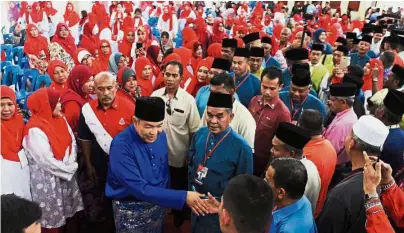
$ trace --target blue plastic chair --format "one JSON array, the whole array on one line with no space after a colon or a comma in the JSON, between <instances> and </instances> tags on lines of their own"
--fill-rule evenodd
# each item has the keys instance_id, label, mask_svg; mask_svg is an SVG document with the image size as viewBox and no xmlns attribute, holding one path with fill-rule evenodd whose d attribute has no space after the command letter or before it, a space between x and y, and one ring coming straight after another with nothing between
<instances>
[{"instance_id":1,"label":"blue plastic chair","mask_svg":"<svg viewBox=\"0 0 404 233\"><path fill-rule=\"evenodd\" d=\"M6 85L9 86L13 85L17 85L18 78L21 72L21 70L19 66L13 65L9 65L4 68L3 78L2 81L2 85ZM16 86L16 90L18 90L17 88Z\"/></svg>"},{"instance_id":2,"label":"blue plastic chair","mask_svg":"<svg viewBox=\"0 0 404 233\"><path fill-rule=\"evenodd\" d=\"M6 55L6 61L12 61L12 48L13 50L12 44L1 44L1 52L3 52L4 51Z\"/></svg>"},{"instance_id":3,"label":"blue plastic chair","mask_svg":"<svg viewBox=\"0 0 404 233\"><path fill-rule=\"evenodd\" d=\"M1 60L0 65L1 72L3 72L5 67L13 64L9 61L2 61Z\"/></svg>"},{"instance_id":4,"label":"blue plastic chair","mask_svg":"<svg viewBox=\"0 0 404 233\"><path fill-rule=\"evenodd\" d=\"M21 89L26 90L27 86L26 86L29 79L30 83L31 81L32 87L30 91L32 91L36 82L37 78L39 75L39 71L35 69L28 69L24 70L24 73L22 81Z\"/></svg>"},{"instance_id":5,"label":"blue plastic chair","mask_svg":"<svg viewBox=\"0 0 404 233\"><path fill-rule=\"evenodd\" d=\"M28 60L24 53L24 47L22 46L17 46L19 47L14 47L12 50L12 58L13 62L21 68L25 68L25 67L28 62Z\"/></svg>"},{"instance_id":6,"label":"blue plastic chair","mask_svg":"<svg viewBox=\"0 0 404 233\"><path fill-rule=\"evenodd\" d=\"M35 91L41 88L41 87L44 83L46 87L50 87L48 86L50 85L52 81L49 76L50 75L39 75L38 77L37 75L36 81L33 87L34 87L32 91Z\"/></svg>"},{"instance_id":7,"label":"blue plastic chair","mask_svg":"<svg viewBox=\"0 0 404 233\"><path fill-rule=\"evenodd\" d=\"M6 44L7 43L12 43L13 39L13 34L9 33L5 33L7 34L3 34L3 38Z\"/></svg>"}]
</instances>

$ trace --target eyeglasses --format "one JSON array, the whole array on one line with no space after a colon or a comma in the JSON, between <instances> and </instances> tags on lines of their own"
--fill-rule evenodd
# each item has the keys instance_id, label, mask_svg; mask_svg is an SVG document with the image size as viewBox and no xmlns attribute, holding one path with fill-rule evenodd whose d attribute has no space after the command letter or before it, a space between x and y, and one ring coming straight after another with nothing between
<instances>
[{"instance_id":1,"label":"eyeglasses","mask_svg":"<svg viewBox=\"0 0 404 233\"><path fill-rule=\"evenodd\" d=\"M109 46L107 45L103 46L102 44L101 48L109 48Z\"/></svg>"},{"instance_id":2,"label":"eyeglasses","mask_svg":"<svg viewBox=\"0 0 404 233\"><path fill-rule=\"evenodd\" d=\"M166 103L166 108L167 106L166 110L167 114L172 115L173 113L173 111L171 107L171 100L168 100Z\"/></svg>"}]
</instances>

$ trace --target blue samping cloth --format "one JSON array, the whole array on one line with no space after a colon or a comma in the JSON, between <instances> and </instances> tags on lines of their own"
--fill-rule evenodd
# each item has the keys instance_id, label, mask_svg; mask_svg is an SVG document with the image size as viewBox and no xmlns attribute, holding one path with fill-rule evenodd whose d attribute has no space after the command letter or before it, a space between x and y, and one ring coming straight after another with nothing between
<instances>
[{"instance_id":1,"label":"blue samping cloth","mask_svg":"<svg viewBox=\"0 0 404 233\"><path fill-rule=\"evenodd\" d=\"M163 232L163 226L164 220L166 213L166 209L156 205L149 203L145 202L123 201L113 201L113 207L116 230L117 233L159 233Z\"/></svg>"}]
</instances>

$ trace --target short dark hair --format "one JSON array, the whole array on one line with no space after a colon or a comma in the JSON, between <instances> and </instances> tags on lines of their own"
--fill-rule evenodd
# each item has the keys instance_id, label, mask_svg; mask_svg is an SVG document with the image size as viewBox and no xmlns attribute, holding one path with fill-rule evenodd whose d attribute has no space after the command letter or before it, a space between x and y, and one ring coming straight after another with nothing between
<instances>
[{"instance_id":1,"label":"short dark hair","mask_svg":"<svg viewBox=\"0 0 404 233\"><path fill-rule=\"evenodd\" d=\"M174 53L174 49L172 48L170 48L166 50L164 54L163 59L167 57L169 55L173 53Z\"/></svg>"},{"instance_id":2,"label":"short dark hair","mask_svg":"<svg viewBox=\"0 0 404 233\"><path fill-rule=\"evenodd\" d=\"M347 68L348 73L353 74L355 76L362 78L364 74L363 68L358 65L354 64L356 65L349 65Z\"/></svg>"},{"instance_id":3,"label":"short dark hair","mask_svg":"<svg viewBox=\"0 0 404 233\"><path fill-rule=\"evenodd\" d=\"M323 123L322 125L323 119L322 115L319 110L313 109L304 109L301 115L298 120L298 126L306 130L310 135L311 136L322 135L322 133Z\"/></svg>"},{"instance_id":4,"label":"short dark hair","mask_svg":"<svg viewBox=\"0 0 404 233\"><path fill-rule=\"evenodd\" d=\"M277 158L272 161L270 165L274 170L274 174L273 178L274 182L274 186L277 188L282 188L286 191L289 198L294 199L300 199L304 194L308 178L307 171L305 167L302 162L296 159L292 158Z\"/></svg>"},{"instance_id":5,"label":"short dark hair","mask_svg":"<svg viewBox=\"0 0 404 233\"><path fill-rule=\"evenodd\" d=\"M282 83L283 75L281 70L275 67L269 67L271 68L266 68L262 71L261 78L261 83L264 77L265 77L271 80L273 80L278 78L278 84L281 85Z\"/></svg>"},{"instance_id":6,"label":"short dark hair","mask_svg":"<svg viewBox=\"0 0 404 233\"><path fill-rule=\"evenodd\" d=\"M179 71L181 78L183 75L183 67L181 63L177 61L169 61L164 67L164 71L169 65L177 66L179 67Z\"/></svg>"},{"instance_id":7,"label":"short dark hair","mask_svg":"<svg viewBox=\"0 0 404 233\"><path fill-rule=\"evenodd\" d=\"M399 124L401 122L402 118L402 116L396 114L390 111L387 107L383 106L384 114L383 118L389 122L389 123L394 124Z\"/></svg>"},{"instance_id":8,"label":"short dark hair","mask_svg":"<svg viewBox=\"0 0 404 233\"><path fill-rule=\"evenodd\" d=\"M270 225L272 218L272 211L274 203L273 191L270 185L261 178L256 177L252 175L242 174L244 175L239 175L231 179L226 188L223 194L223 208L227 210L231 215L237 232L262 233L266 231Z\"/></svg>"},{"instance_id":9,"label":"short dark hair","mask_svg":"<svg viewBox=\"0 0 404 233\"><path fill-rule=\"evenodd\" d=\"M235 90L235 84L234 80L231 75L230 75L225 72L218 74L211 79L210 81L210 85L217 86L225 85L224 86L224 87L227 91L231 91Z\"/></svg>"},{"instance_id":10,"label":"short dark hair","mask_svg":"<svg viewBox=\"0 0 404 233\"><path fill-rule=\"evenodd\" d=\"M166 31L164 31L161 33L161 37L166 36L164 37L170 38L169 33Z\"/></svg>"},{"instance_id":11,"label":"short dark hair","mask_svg":"<svg viewBox=\"0 0 404 233\"><path fill-rule=\"evenodd\" d=\"M140 8L136 8L135 13L136 15L137 12L142 13L142 12Z\"/></svg>"},{"instance_id":12,"label":"short dark hair","mask_svg":"<svg viewBox=\"0 0 404 233\"><path fill-rule=\"evenodd\" d=\"M20 233L24 232L24 229L35 223L40 221L42 214L41 209L37 203L24 199L19 197L14 194L6 194L1 196L1 232L14 233Z\"/></svg>"}]
</instances>

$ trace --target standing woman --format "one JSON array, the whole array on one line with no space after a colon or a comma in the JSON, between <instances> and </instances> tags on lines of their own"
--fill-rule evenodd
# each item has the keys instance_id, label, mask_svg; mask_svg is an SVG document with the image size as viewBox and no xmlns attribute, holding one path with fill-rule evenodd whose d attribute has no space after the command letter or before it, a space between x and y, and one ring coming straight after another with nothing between
<instances>
[{"instance_id":1,"label":"standing woman","mask_svg":"<svg viewBox=\"0 0 404 233\"><path fill-rule=\"evenodd\" d=\"M32 55L36 57L37 58L45 57L44 59L48 62L50 58L50 54L48 48L48 40L44 37L39 34L39 31L37 27L33 24L28 24L26 31L27 40L25 41L24 48L24 53L28 55Z\"/></svg>"},{"instance_id":2,"label":"standing woman","mask_svg":"<svg viewBox=\"0 0 404 233\"><path fill-rule=\"evenodd\" d=\"M58 60L54 60L48 64L48 73L52 80L52 82L49 88L58 92L62 95L68 90L67 81L69 74L67 67L62 61Z\"/></svg>"},{"instance_id":3,"label":"standing woman","mask_svg":"<svg viewBox=\"0 0 404 233\"><path fill-rule=\"evenodd\" d=\"M118 49L120 53L127 58L129 58L129 64L131 67L133 60L133 59L131 56L132 47L135 41L135 29L133 28L129 28L124 31L124 37L118 44Z\"/></svg>"},{"instance_id":4,"label":"standing woman","mask_svg":"<svg viewBox=\"0 0 404 233\"><path fill-rule=\"evenodd\" d=\"M164 31L161 34L161 36L160 47L163 53L164 54L165 54L167 50L172 49L174 48L174 44L173 41L168 32Z\"/></svg>"},{"instance_id":5,"label":"standing woman","mask_svg":"<svg viewBox=\"0 0 404 233\"><path fill-rule=\"evenodd\" d=\"M156 78L153 74L152 71L152 67L150 61L145 57L141 57L135 60L135 68L137 80L137 85L140 86L141 90L141 96L151 96L155 82Z\"/></svg>"},{"instance_id":6,"label":"standing woman","mask_svg":"<svg viewBox=\"0 0 404 233\"><path fill-rule=\"evenodd\" d=\"M28 99L27 104L32 115L24 131L24 136L22 144L26 152L31 173L31 189L33 201L38 202L42 210L41 224L43 233L58 233L65 224L67 220L83 209L83 204L81 195L79 191L75 175L78 165L76 161L76 155L77 147L74 135L61 113L60 100L60 93L48 88L41 88L33 93Z\"/></svg>"},{"instance_id":7,"label":"standing woman","mask_svg":"<svg viewBox=\"0 0 404 233\"><path fill-rule=\"evenodd\" d=\"M39 2L34 2L32 9L31 16L32 20L37 27L40 32L45 38L49 39L49 23L48 18L45 12L42 10Z\"/></svg>"},{"instance_id":8,"label":"standing woman","mask_svg":"<svg viewBox=\"0 0 404 233\"><path fill-rule=\"evenodd\" d=\"M102 70L96 73L98 73L102 71L107 71L108 69L108 67L109 59L112 53L112 49L109 41L107 40L101 40L100 42L99 55L97 58L99 64Z\"/></svg>"},{"instance_id":9,"label":"standing woman","mask_svg":"<svg viewBox=\"0 0 404 233\"><path fill-rule=\"evenodd\" d=\"M188 86L186 90L189 93L195 98L200 88L204 86L209 84L209 80L208 75L210 69L214 58L209 58L208 56L208 58L201 60L198 64L194 77L191 82Z\"/></svg>"},{"instance_id":10,"label":"standing woman","mask_svg":"<svg viewBox=\"0 0 404 233\"><path fill-rule=\"evenodd\" d=\"M131 103L135 104L136 103L136 99L134 98L137 98L141 96L141 90L139 86L137 84L136 76L134 70L128 67L122 67L118 72L117 76L117 80L119 87L118 91L117 92L117 96L119 96L126 99Z\"/></svg>"},{"instance_id":11,"label":"standing woman","mask_svg":"<svg viewBox=\"0 0 404 233\"><path fill-rule=\"evenodd\" d=\"M72 35L75 40L75 41L76 46L79 42L79 29L80 17L76 11L75 12L73 4L69 2L66 6L65 12L63 16L64 18L64 22L67 24Z\"/></svg>"},{"instance_id":12,"label":"standing woman","mask_svg":"<svg viewBox=\"0 0 404 233\"><path fill-rule=\"evenodd\" d=\"M327 41L327 35L324 29L320 28L315 31L313 37L313 42L310 43L309 46L311 48L313 43L317 43L325 45L324 46L324 50L322 51L326 54L332 54L332 47Z\"/></svg>"},{"instance_id":13,"label":"standing woman","mask_svg":"<svg viewBox=\"0 0 404 233\"><path fill-rule=\"evenodd\" d=\"M199 41L195 41L193 44L192 49L191 66L195 75L196 71L196 70L199 63L202 59L203 55L203 50L202 45Z\"/></svg>"},{"instance_id":14,"label":"standing woman","mask_svg":"<svg viewBox=\"0 0 404 233\"><path fill-rule=\"evenodd\" d=\"M1 195L13 193L28 200L32 200L30 188L30 172L25 152L22 147L22 143L24 127L25 126L23 118L16 110L16 97L14 92L9 86L1 86L1 119L0 123L1 127L1 185Z\"/></svg>"},{"instance_id":15,"label":"standing woman","mask_svg":"<svg viewBox=\"0 0 404 233\"><path fill-rule=\"evenodd\" d=\"M176 14L172 12L169 5L165 5L163 8L163 13L159 18L157 25L157 29L161 32L165 31L169 33L170 34L170 38L175 38L178 30L178 24Z\"/></svg>"},{"instance_id":16,"label":"standing woman","mask_svg":"<svg viewBox=\"0 0 404 233\"><path fill-rule=\"evenodd\" d=\"M61 97L60 102L62 106L62 112L64 113L66 120L74 133L76 134L79 118L81 111L81 107L91 99L89 95L94 94L94 79L92 70L88 66L82 65L78 65L73 68L70 74L67 83L68 89Z\"/></svg>"},{"instance_id":17,"label":"standing woman","mask_svg":"<svg viewBox=\"0 0 404 233\"><path fill-rule=\"evenodd\" d=\"M108 71L116 77L119 69L128 65L128 63L126 57L120 53L115 53L110 55L109 60L108 67Z\"/></svg>"},{"instance_id":18,"label":"standing woman","mask_svg":"<svg viewBox=\"0 0 404 233\"><path fill-rule=\"evenodd\" d=\"M156 77L159 75L160 71L160 65L162 62L163 58L163 54L161 50L158 46L154 45L151 45L147 50L146 54L146 58L148 58L152 66L153 72L153 73Z\"/></svg>"},{"instance_id":19,"label":"standing woman","mask_svg":"<svg viewBox=\"0 0 404 233\"><path fill-rule=\"evenodd\" d=\"M158 41L154 40L148 27L148 25L144 25L146 26L139 26L139 27L136 31L135 42L144 44L143 45L143 47L146 51L148 47L152 45L158 45Z\"/></svg>"},{"instance_id":20,"label":"standing woman","mask_svg":"<svg viewBox=\"0 0 404 233\"><path fill-rule=\"evenodd\" d=\"M98 53L98 49L99 47L100 41L97 35L99 30L97 25L91 22L88 22L84 24L83 34L81 35L80 48L84 48L91 53L93 57L97 57Z\"/></svg>"}]
</instances>

